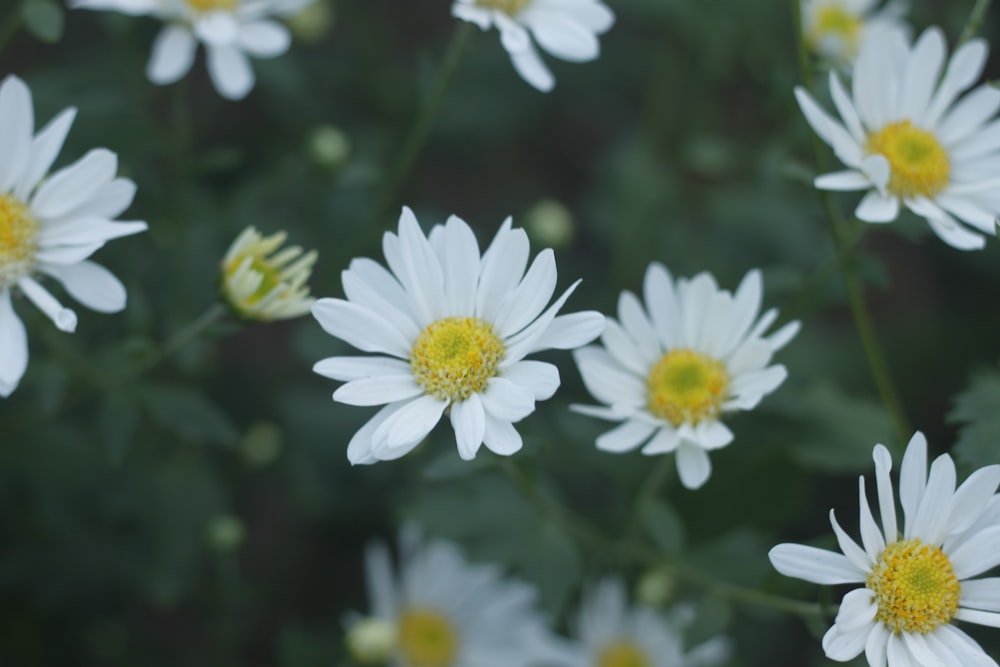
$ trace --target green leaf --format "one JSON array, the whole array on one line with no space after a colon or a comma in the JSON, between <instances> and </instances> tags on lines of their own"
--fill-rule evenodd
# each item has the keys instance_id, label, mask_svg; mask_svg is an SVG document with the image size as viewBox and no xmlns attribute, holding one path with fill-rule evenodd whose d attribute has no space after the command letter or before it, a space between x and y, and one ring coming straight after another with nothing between
<instances>
[{"instance_id":1,"label":"green leaf","mask_svg":"<svg viewBox=\"0 0 1000 667\"><path fill-rule=\"evenodd\" d=\"M198 391L185 387L162 384L146 388L143 393L147 411L152 421L169 433L184 441L195 443L234 446L238 439L238 432L229 419L220 409Z\"/></svg>"},{"instance_id":2,"label":"green leaf","mask_svg":"<svg viewBox=\"0 0 1000 667\"><path fill-rule=\"evenodd\" d=\"M647 534L657 548L667 554L675 554L683 548L684 540L684 526L678 514L672 506L664 502L656 500L647 504L641 510L641 519Z\"/></svg>"},{"instance_id":3,"label":"green leaf","mask_svg":"<svg viewBox=\"0 0 1000 667\"><path fill-rule=\"evenodd\" d=\"M962 425L954 449L957 459L962 463L975 468L1000 463L1000 412L997 408L1000 404L1000 375L994 370L980 371L974 375L968 388L955 397L955 407L947 416L948 422Z\"/></svg>"},{"instance_id":4,"label":"green leaf","mask_svg":"<svg viewBox=\"0 0 1000 667\"><path fill-rule=\"evenodd\" d=\"M65 21L64 12L61 6L53 0L30 0L22 10L22 18L25 27L35 38L48 43L54 43L60 40L64 32Z\"/></svg>"}]
</instances>

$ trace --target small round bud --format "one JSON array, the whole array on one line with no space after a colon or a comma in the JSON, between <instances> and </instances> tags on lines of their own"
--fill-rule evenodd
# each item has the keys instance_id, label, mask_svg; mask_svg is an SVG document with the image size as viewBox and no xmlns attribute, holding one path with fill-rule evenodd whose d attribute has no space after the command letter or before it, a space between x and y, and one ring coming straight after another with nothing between
<instances>
[{"instance_id":1,"label":"small round bud","mask_svg":"<svg viewBox=\"0 0 1000 667\"><path fill-rule=\"evenodd\" d=\"M548 247L559 247L567 245L571 242L575 233L575 222L572 214L567 207L560 202L552 199L543 199L536 203L526 214L525 227L531 237L542 245Z\"/></svg>"},{"instance_id":2,"label":"small round bud","mask_svg":"<svg viewBox=\"0 0 1000 667\"><path fill-rule=\"evenodd\" d=\"M219 552L223 553L235 550L243 543L245 536L245 526L240 518L230 515L220 515L211 520L207 527L206 534L206 539L210 547Z\"/></svg>"},{"instance_id":3,"label":"small round bud","mask_svg":"<svg viewBox=\"0 0 1000 667\"><path fill-rule=\"evenodd\" d=\"M379 618L364 618L355 623L348 629L345 641L348 652L352 659L360 665L375 665L385 663L392 655L396 648L397 634L394 624Z\"/></svg>"},{"instance_id":4,"label":"small round bud","mask_svg":"<svg viewBox=\"0 0 1000 667\"><path fill-rule=\"evenodd\" d=\"M309 154L314 163L322 167L330 169L336 169L342 166L349 160L351 150L350 141L344 132L337 128L329 125L323 125L315 128L310 137L308 146Z\"/></svg>"}]
</instances>

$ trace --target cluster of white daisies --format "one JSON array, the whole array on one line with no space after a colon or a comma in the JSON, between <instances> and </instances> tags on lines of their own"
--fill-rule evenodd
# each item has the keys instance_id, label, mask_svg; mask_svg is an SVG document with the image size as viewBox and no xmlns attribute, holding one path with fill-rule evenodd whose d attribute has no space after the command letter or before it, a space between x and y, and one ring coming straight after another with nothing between
<instances>
[{"instance_id":1,"label":"cluster of white daisies","mask_svg":"<svg viewBox=\"0 0 1000 667\"><path fill-rule=\"evenodd\" d=\"M342 383L332 396L339 403L380 408L349 442L346 455L353 464L397 459L417 447L443 418L449 420L460 458L473 459L482 446L505 457L523 448L516 425L556 392L561 380L556 365L528 357L547 349L570 350L595 405L572 405L576 412L615 424L595 441L606 452L674 453L679 479L690 490L703 486L712 474L709 454L734 440L724 416L753 408L784 381L787 371L771 359L800 329L796 321L776 327L777 311L762 311L763 289L760 271L749 271L733 293L721 288L709 273L677 279L658 262L647 267L640 295L622 292L614 319L593 311L561 313L579 280L558 294L554 252L545 249L531 259L526 232L505 221L484 250L468 224L454 216L425 233L410 210L404 209L396 232L384 233L382 262L359 257L341 274L345 298L311 299L306 285L316 255L248 228L221 262L225 297L243 317L269 320L311 313L327 332L368 354L332 357L316 363L315 372ZM794 92L806 120L847 169L816 177L816 188L865 192L854 214L867 223L893 222L903 207L925 218L937 236L958 249L980 248L1000 213L1000 91L978 82L988 53L984 40L970 39L949 56L942 31L931 27L912 42L898 5L876 7L874 0L802 0L803 35L808 46L831 63L829 90L836 118L801 87ZM954 463L944 454L926 471L926 444L917 433L903 457L898 494L905 521L899 530L888 451L879 444L874 453L881 531L874 520L861 478L861 545L853 541L830 516L842 554L789 543L771 550L772 563L784 574L823 584L864 584L846 595L822 646L833 660L850 660L864 651L871 665L997 665L954 621L1000 626L1000 579L972 579L1000 563L1000 466L979 470L957 489ZM529 587L488 566L469 566L454 545L403 537L400 577L394 577L384 547L369 551L368 575L374 615L352 624L352 651L412 667L552 663L605 667L714 664L724 657L725 645L713 642L684 656L674 624L644 610L628 610L620 581L604 580L584 595L573 646L548 634ZM64 331L74 331L78 319L41 282L47 275L87 308L110 313L125 308L125 287L111 273L88 258L109 240L146 230L145 222L118 220L136 194L134 182L117 176L117 157L105 148L91 151L72 164L49 174L76 114L69 108L36 133L30 90L12 75L0 84L0 322L0 396L12 393L27 369L26 330L14 310L13 296L22 294ZM157 84L174 82L190 70L198 43L205 44L209 74L221 95L238 100L255 85L248 57L274 57L286 51L291 37L279 18L301 9L311 0L73 0L73 6L156 16L168 24L156 39L147 74ZM495 25L519 75L542 91L555 83L534 44L563 60L586 61L598 56L597 36L610 28L615 17L599 0L456 0L452 13L485 29Z\"/></svg>"}]
</instances>

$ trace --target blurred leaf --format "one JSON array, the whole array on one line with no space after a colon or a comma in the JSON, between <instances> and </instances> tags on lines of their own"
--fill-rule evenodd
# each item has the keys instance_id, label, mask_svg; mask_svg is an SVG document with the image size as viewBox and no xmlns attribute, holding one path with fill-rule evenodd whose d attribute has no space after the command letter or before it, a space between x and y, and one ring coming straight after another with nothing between
<instances>
[{"instance_id":1,"label":"blurred leaf","mask_svg":"<svg viewBox=\"0 0 1000 667\"><path fill-rule=\"evenodd\" d=\"M126 453L128 446L132 442L140 423L140 413L136 394L118 390L105 396L100 406L99 423L104 449L109 461L114 464L120 464Z\"/></svg>"},{"instance_id":2,"label":"blurred leaf","mask_svg":"<svg viewBox=\"0 0 1000 667\"><path fill-rule=\"evenodd\" d=\"M690 648L697 646L724 633L732 620L732 606L728 601L715 597L705 595L700 598L693 611L693 617L690 624L686 629L686 645Z\"/></svg>"},{"instance_id":3,"label":"blurred leaf","mask_svg":"<svg viewBox=\"0 0 1000 667\"><path fill-rule=\"evenodd\" d=\"M671 505L658 500L654 500L641 509L641 519L648 535L656 547L667 554L673 554L678 552L683 548L684 540L684 526L677 512Z\"/></svg>"},{"instance_id":4,"label":"blurred leaf","mask_svg":"<svg viewBox=\"0 0 1000 667\"><path fill-rule=\"evenodd\" d=\"M159 384L144 388L142 393L148 413L153 421L167 432L187 442L230 446L234 446L238 439L238 432L226 415L208 399L195 389L176 385Z\"/></svg>"},{"instance_id":5,"label":"blurred leaf","mask_svg":"<svg viewBox=\"0 0 1000 667\"><path fill-rule=\"evenodd\" d=\"M64 32L65 20L63 8L54 0L30 0L24 7L22 11L22 18L26 29L39 40L50 43L59 42Z\"/></svg>"},{"instance_id":6,"label":"blurred leaf","mask_svg":"<svg viewBox=\"0 0 1000 667\"><path fill-rule=\"evenodd\" d=\"M1000 463L1000 379L1000 375L993 369L979 372L972 379L969 387L955 397L953 410L946 415L949 422L961 425L954 449L955 454L959 461L971 467L980 467Z\"/></svg>"}]
</instances>

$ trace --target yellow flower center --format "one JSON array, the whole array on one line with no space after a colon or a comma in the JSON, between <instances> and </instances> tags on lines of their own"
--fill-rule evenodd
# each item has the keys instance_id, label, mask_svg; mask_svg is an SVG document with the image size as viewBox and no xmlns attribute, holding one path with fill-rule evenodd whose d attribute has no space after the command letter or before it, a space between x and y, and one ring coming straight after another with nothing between
<instances>
[{"instance_id":1,"label":"yellow flower center","mask_svg":"<svg viewBox=\"0 0 1000 667\"><path fill-rule=\"evenodd\" d=\"M476 5L481 7L495 9L499 10L513 17L526 8L533 0L475 0Z\"/></svg>"},{"instance_id":2,"label":"yellow flower center","mask_svg":"<svg viewBox=\"0 0 1000 667\"><path fill-rule=\"evenodd\" d=\"M198 12L207 12L221 10L231 10L235 8L239 0L185 0L189 7Z\"/></svg>"},{"instance_id":3,"label":"yellow flower center","mask_svg":"<svg viewBox=\"0 0 1000 667\"><path fill-rule=\"evenodd\" d=\"M881 130L869 135L866 148L869 154L882 154L890 163L890 179L887 189L893 194L901 197L924 196L930 197L940 192L949 182L950 164L947 152L935 136L931 133L913 126L908 119L887 125Z\"/></svg>"},{"instance_id":4,"label":"yellow flower center","mask_svg":"<svg viewBox=\"0 0 1000 667\"><path fill-rule=\"evenodd\" d=\"M10 284L31 270L37 249L37 236L41 226L32 215L27 205L11 195L0 195L0 287Z\"/></svg>"},{"instance_id":5,"label":"yellow flower center","mask_svg":"<svg viewBox=\"0 0 1000 667\"><path fill-rule=\"evenodd\" d=\"M824 39L831 37L841 40L844 45L844 58L852 58L857 49L860 32L862 25L862 19L841 7L833 5L827 5L822 7L816 12L815 21L808 33L808 40L813 49L817 49Z\"/></svg>"},{"instance_id":6,"label":"yellow flower center","mask_svg":"<svg viewBox=\"0 0 1000 667\"><path fill-rule=\"evenodd\" d=\"M867 587L875 593L878 609L876 618L895 634L902 632L926 634L951 621L958 610L961 587L950 561L940 548L922 543L919 538L889 544L867 577Z\"/></svg>"},{"instance_id":7,"label":"yellow flower center","mask_svg":"<svg viewBox=\"0 0 1000 667\"><path fill-rule=\"evenodd\" d=\"M676 427L684 423L696 424L703 420L716 418L720 413L722 404L728 396L730 379L725 367L720 361L688 349L676 349L665 354L653 368L647 379L647 407L652 414L668 421Z\"/></svg>"},{"instance_id":8,"label":"yellow flower center","mask_svg":"<svg viewBox=\"0 0 1000 667\"><path fill-rule=\"evenodd\" d=\"M417 382L429 393L443 400L461 401L485 389L488 379L496 375L498 366L505 356L505 345L496 334L492 325L478 318L449 317L432 323L417 337L410 354L411 369Z\"/></svg>"},{"instance_id":9,"label":"yellow flower center","mask_svg":"<svg viewBox=\"0 0 1000 667\"><path fill-rule=\"evenodd\" d=\"M651 667L651 662L643 651L638 648L630 640L620 639L606 645L599 654L596 667Z\"/></svg>"},{"instance_id":10,"label":"yellow flower center","mask_svg":"<svg viewBox=\"0 0 1000 667\"><path fill-rule=\"evenodd\" d=\"M399 647L406 659L407 664L413 667L447 667L452 664L456 656L458 645L458 637L452 623L439 612L428 609L413 608L403 612L399 620Z\"/></svg>"}]
</instances>

